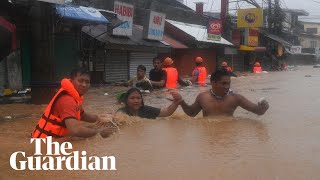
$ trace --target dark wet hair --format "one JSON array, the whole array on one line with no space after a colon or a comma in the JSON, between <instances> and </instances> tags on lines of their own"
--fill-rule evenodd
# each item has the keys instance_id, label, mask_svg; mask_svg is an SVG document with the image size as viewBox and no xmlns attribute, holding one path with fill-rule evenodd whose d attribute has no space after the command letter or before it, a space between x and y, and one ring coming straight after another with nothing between
<instances>
[{"instance_id":1,"label":"dark wet hair","mask_svg":"<svg viewBox=\"0 0 320 180\"><path fill-rule=\"evenodd\" d=\"M218 69L218 70L211 74L211 76L210 81L213 82L213 81L216 82L220 80L222 80L220 79L224 76L229 76L229 77L231 76L229 72L227 70L223 69Z\"/></svg>"},{"instance_id":2,"label":"dark wet hair","mask_svg":"<svg viewBox=\"0 0 320 180\"><path fill-rule=\"evenodd\" d=\"M127 102L130 95L131 94L135 92L138 92L140 94L142 101L142 106L144 106L144 103L141 91L137 88L133 88L135 87L131 88L126 92L126 93L124 97L124 99L125 107L129 107L128 106Z\"/></svg>"},{"instance_id":3,"label":"dark wet hair","mask_svg":"<svg viewBox=\"0 0 320 180\"><path fill-rule=\"evenodd\" d=\"M146 67L143 65L139 65L137 68L137 70L144 70L142 71L146 72Z\"/></svg>"},{"instance_id":4,"label":"dark wet hair","mask_svg":"<svg viewBox=\"0 0 320 180\"><path fill-rule=\"evenodd\" d=\"M153 63L157 60L159 60L161 63L161 58L159 58L158 56L153 58Z\"/></svg>"},{"instance_id":5,"label":"dark wet hair","mask_svg":"<svg viewBox=\"0 0 320 180\"><path fill-rule=\"evenodd\" d=\"M82 75L86 75L90 76L90 73L86 68L82 67L78 67L80 68L75 68L71 71L70 76L71 79L74 79L78 74Z\"/></svg>"}]
</instances>

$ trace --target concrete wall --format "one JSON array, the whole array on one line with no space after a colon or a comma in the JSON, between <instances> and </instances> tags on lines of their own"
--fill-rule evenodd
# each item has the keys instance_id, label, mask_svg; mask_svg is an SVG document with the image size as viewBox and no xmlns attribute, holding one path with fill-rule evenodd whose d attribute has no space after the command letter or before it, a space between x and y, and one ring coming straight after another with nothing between
<instances>
[{"instance_id":1,"label":"concrete wall","mask_svg":"<svg viewBox=\"0 0 320 180\"><path fill-rule=\"evenodd\" d=\"M320 47L320 36L316 37L317 36L302 35L300 35L300 42L302 47L305 48L313 48L315 47L311 47L311 41L316 41L317 47Z\"/></svg>"},{"instance_id":2,"label":"concrete wall","mask_svg":"<svg viewBox=\"0 0 320 180\"><path fill-rule=\"evenodd\" d=\"M304 27L304 30L306 33L306 29L309 28L317 28L317 34L315 35L320 35L320 23L303 23Z\"/></svg>"}]
</instances>

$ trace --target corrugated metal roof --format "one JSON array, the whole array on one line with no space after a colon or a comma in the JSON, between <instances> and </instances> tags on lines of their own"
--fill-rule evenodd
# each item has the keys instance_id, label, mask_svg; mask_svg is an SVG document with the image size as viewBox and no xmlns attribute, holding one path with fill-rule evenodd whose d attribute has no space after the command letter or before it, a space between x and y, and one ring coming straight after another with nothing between
<instances>
[{"instance_id":1,"label":"corrugated metal roof","mask_svg":"<svg viewBox=\"0 0 320 180\"><path fill-rule=\"evenodd\" d=\"M175 21L171 20L165 20L169 23L183 31L188 34L195 38L198 41L211 43L220 44L229 45L233 46L234 45L230 42L221 37L221 40L219 41L208 40L207 37L208 37L207 30L206 26L199 25L186 23L182 22Z\"/></svg>"},{"instance_id":2,"label":"corrugated metal roof","mask_svg":"<svg viewBox=\"0 0 320 180\"><path fill-rule=\"evenodd\" d=\"M100 41L105 43L107 42L112 44L125 45L129 45L138 46L136 45L164 48L169 48L171 47L165 44L160 41L147 40L143 38L143 27L138 25L133 24L133 35L128 37L109 36L107 33L107 27L108 26L99 24L100 25L84 26L82 29L82 31L94 38Z\"/></svg>"},{"instance_id":3,"label":"corrugated metal roof","mask_svg":"<svg viewBox=\"0 0 320 180\"><path fill-rule=\"evenodd\" d=\"M164 41L174 48L179 49L183 49L188 48L187 46L182 43L181 43L178 41L166 35L164 35L163 40Z\"/></svg>"}]
</instances>

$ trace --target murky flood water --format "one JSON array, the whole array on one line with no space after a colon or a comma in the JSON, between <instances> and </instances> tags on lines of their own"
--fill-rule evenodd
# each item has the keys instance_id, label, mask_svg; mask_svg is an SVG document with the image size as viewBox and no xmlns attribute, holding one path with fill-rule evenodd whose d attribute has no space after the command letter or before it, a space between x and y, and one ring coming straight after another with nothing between
<instances>
[{"instance_id":1,"label":"murky flood water","mask_svg":"<svg viewBox=\"0 0 320 180\"><path fill-rule=\"evenodd\" d=\"M0 113L2 117L8 115L30 115L26 117L1 120L0 125L0 179L85 179L269 179L319 179L320 175L320 116L320 70L309 67L299 67L298 71L276 72L251 76L245 76L232 79L232 89L237 93L242 94L256 103L260 97L265 97L269 102L270 108L264 116L258 116L238 108L233 119L219 117L204 119L200 113L196 118L190 118L183 113L180 107L174 115L168 118L159 118L155 120L142 120L122 128L120 132L109 138L104 139L98 136L82 140L72 138L73 150L87 151L88 156L115 156L117 171L13 171L9 164L9 158L12 153L20 150L25 151L29 157L34 153L33 146L29 144L29 136L45 106L27 105L0 105ZM115 89L105 88L95 88L90 90L85 101L85 111L104 115L108 112L113 112L122 105L115 104ZM171 103L165 98L167 94L163 92L159 92L145 96L146 104L159 107ZM193 102L197 94L206 89L184 88L181 92L188 103ZM104 97L105 92L110 94ZM309 74L312 77L304 77Z\"/></svg>"}]
</instances>

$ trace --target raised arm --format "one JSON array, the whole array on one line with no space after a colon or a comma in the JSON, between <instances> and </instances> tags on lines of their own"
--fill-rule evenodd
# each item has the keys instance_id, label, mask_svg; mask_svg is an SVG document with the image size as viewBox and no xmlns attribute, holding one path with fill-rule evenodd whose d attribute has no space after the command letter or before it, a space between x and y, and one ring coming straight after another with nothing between
<instances>
[{"instance_id":1,"label":"raised arm","mask_svg":"<svg viewBox=\"0 0 320 180\"><path fill-rule=\"evenodd\" d=\"M265 100L260 103L256 104L253 103L241 95L237 95L239 99L239 106L245 109L258 115L262 115L268 110L269 106L268 102L266 101Z\"/></svg>"},{"instance_id":2,"label":"raised arm","mask_svg":"<svg viewBox=\"0 0 320 180\"><path fill-rule=\"evenodd\" d=\"M181 95L178 92L172 91L169 93L171 94L173 98L173 102L168 106L163 108L161 108L160 112L159 117L166 117L172 115L176 110L182 100L182 99Z\"/></svg>"},{"instance_id":3,"label":"raised arm","mask_svg":"<svg viewBox=\"0 0 320 180\"><path fill-rule=\"evenodd\" d=\"M199 94L195 101L192 105L188 105L183 99L180 104L183 110L188 116L195 117L202 109L199 103Z\"/></svg>"}]
</instances>

